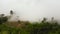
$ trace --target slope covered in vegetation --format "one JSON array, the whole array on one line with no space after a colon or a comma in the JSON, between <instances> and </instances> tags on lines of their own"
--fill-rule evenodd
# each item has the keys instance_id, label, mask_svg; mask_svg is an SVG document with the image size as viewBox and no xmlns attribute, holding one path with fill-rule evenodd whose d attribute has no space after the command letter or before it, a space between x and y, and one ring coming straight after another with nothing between
<instances>
[{"instance_id":1,"label":"slope covered in vegetation","mask_svg":"<svg viewBox=\"0 0 60 34\"><path fill-rule=\"evenodd\" d=\"M3 24L0 24L0 33L3 34L60 34L60 24L59 24L56 22L41 22L37 23L39 22L34 23L26 22L7 22Z\"/></svg>"},{"instance_id":2,"label":"slope covered in vegetation","mask_svg":"<svg viewBox=\"0 0 60 34\"><path fill-rule=\"evenodd\" d=\"M51 21L47 21L46 17L45 19L44 17L43 20L39 22L35 22L33 23L32 21L32 23L28 21L22 21L18 20L17 22L13 21L15 22L9 22L8 19L10 19L6 16L4 16L3 13L0 17L0 34L60 34L60 23L59 25L57 21L56 20L55 22L53 17ZM13 12L11 10L10 14L13 15Z\"/></svg>"}]
</instances>

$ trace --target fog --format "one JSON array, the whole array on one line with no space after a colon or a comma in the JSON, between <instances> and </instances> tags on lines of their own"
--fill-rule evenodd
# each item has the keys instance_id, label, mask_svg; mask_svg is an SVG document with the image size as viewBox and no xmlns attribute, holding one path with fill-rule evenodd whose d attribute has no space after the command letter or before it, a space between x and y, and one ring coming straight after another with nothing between
<instances>
[{"instance_id":1,"label":"fog","mask_svg":"<svg viewBox=\"0 0 60 34\"><path fill-rule=\"evenodd\" d=\"M6 13L4 14L8 15L10 10L13 10L16 15L19 16L20 21L21 20L23 20L28 21L26 20L31 21L38 21L44 17L48 18L49 20L52 16L53 17L58 20L60 20L60 0L0 0L0 13Z\"/></svg>"}]
</instances>

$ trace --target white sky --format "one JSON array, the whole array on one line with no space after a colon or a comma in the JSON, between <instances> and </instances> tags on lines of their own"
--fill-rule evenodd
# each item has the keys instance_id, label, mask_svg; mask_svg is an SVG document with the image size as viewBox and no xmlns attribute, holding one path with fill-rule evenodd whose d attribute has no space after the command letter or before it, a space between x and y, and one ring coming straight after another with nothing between
<instances>
[{"instance_id":1,"label":"white sky","mask_svg":"<svg viewBox=\"0 0 60 34\"><path fill-rule=\"evenodd\" d=\"M0 12L3 13L8 14L11 9L14 11L15 11L15 12L19 17L20 15L20 19L23 20L36 21L37 21L42 18L45 17L49 18L54 17L58 19L60 18L60 0L0 0Z\"/></svg>"}]
</instances>

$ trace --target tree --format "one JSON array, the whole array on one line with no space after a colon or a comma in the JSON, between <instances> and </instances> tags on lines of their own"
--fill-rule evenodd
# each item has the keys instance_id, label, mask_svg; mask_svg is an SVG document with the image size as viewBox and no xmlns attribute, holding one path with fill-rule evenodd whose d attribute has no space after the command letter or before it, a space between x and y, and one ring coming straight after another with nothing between
<instances>
[{"instance_id":1,"label":"tree","mask_svg":"<svg viewBox=\"0 0 60 34\"><path fill-rule=\"evenodd\" d=\"M13 11L11 9L10 14L13 15Z\"/></svg>"},{"instance_id":2,"label":"tree","mask_svg":"<svg viewBox=\"0 0 60 34\"><path fill-rule=\"evenodd\" d=\"M4 14L0 14L0 17L4 17Z\"/></svg>"},{"instance_id":3,"label":"tree","mask_svg":"<svg viewBox=\"0 0 60 34\"><path fill-rule=\"evenodd\" d=\"M46 22L47 18L43 18L42 23Z\"/></svg>"},{"instance_id":4,"label":"tree","mask_svg":"<svg viewBox=\"0 0 60 34\"><path fill-rule=\"evenodd\" d=\"M8 21L8 18L6 17L0 17L0 24L4 23Z\"/></svg>"},{"instance_id":5,"label":"tree","mask_svg":"<svg viewBox=\"0 0 60 34\"><path fill-rule=\"evenodd\" d=\"M11 9L10 13L11 15L9 16L4 16L4 14L1 14L0 17L0 24L2 24L8 21L9 18L10 20L11 16L12 15L13 15L13 11Z\"/></svg>"}]
</instances>

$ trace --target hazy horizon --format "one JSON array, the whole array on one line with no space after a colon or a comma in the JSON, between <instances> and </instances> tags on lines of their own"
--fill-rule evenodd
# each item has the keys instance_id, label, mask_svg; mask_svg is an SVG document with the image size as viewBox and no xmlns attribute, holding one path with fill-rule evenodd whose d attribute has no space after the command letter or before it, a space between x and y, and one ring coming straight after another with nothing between
<instances>
[{"instance_id":1,"label":"hazy horizon","mask_svg":"<svg viewBox=\"0 0 60 34\"><path fill-rule=\"evenodd\" d=\"M6 13L4 14L8 15L10 10L13 10L18 17L19 15L20 20L24 20L33 21L37 21L43 18L44 17L50 18L53 17L58 20L60 20L60 14L59 16L60 12L60 0L0 0L0 13Z\"/></svg>"}]
</instances>

